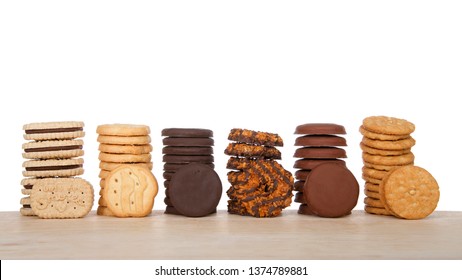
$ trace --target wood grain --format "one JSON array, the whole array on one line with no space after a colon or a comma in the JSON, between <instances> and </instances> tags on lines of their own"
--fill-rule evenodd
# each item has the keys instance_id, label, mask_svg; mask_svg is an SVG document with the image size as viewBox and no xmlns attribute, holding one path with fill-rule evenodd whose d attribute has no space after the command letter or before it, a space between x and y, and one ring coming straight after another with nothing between
<instances>
[{"instance_id":1,"label":"wood grain","mask_svg":"<svg viewBox=\"0 0 462 280\"><path fill-rule=\"evenodd\" d=\"M436 212L422 220L403 220L392 217L370 215L362 211L354 211L352 215L343 218L331 219L300 215L291 210L276 218L260 218L244 217L228 214L224 211L202 218L191 218L164 214L160 210L145 218L119 218L98 216L93 212L83 219L56 220L44 220L33 217L25 217L16 212L0 212L0 259L7 259L462 259L462 212Z\"/></svg>"}]
</instances>

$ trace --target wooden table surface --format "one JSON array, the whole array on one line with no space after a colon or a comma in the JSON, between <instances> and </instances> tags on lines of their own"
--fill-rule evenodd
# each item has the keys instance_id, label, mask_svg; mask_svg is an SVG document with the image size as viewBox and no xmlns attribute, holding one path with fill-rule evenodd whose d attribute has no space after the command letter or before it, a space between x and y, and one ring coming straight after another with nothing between
<instances>
[{"instance_id":1,"label":"wooden table surface","mask_svg":"<svg viewBox=\"0 0 462 280\"><path fill-rule=\"evenodd\" d=\"M402 220L397 218L371 215L361 211L354 211L352 215L337 219L328 219L297 214L294 210L284 211L281 217L262 219L232 215L220 210L217 214L201 218L191 218L164 214L160 210L145 218L118 218L98 216L93 212L83 219L55 220L44 220L34 217L23 217L17 212L0 212L0 259L462 259L462 212L436 212L422 220Z\"/></svg>"}]
</instances>

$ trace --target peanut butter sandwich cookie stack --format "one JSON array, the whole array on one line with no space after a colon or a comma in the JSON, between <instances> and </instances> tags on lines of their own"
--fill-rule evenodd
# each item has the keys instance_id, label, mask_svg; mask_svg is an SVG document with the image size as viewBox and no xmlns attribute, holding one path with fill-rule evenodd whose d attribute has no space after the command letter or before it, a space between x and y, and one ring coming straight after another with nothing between
<instances>
[{"instance_id":1,"label":"peanut butter sandwich cookie stack","mask_svg":"<svg viewBox=\"0 0 462 280\"><path fill-rule=\"evenodd\" d=\"M164 171L163 175L164 179L165 193L166 214L174 214L192 217L200 217L215 213L222 193L222 183L214 169L213 147L214 143L212 130L196 128L167 128L162 130L163 141L164 147L162 151L163 153Z\"/></svg>"},{"instance_id":2,"label":"peanut butter sandwich cookie stack","mask_svg":"<svg viewBox=\"0 0 462 280\"><path fill-rule=\"evenodd\" d=\"M345 128L341 125L328 123L307 123L296 127L295 134L300 135L295 141L295 146L302 146L295 151L294 157L299 159L295 161L294 168L298 169L295 173L296 181L294 185L294 190L297 191L295 198L295 202L301 203L298 212L299 214L312 215L331 218L340 217L350 214L352 209L356 206L359 194L359 186L354 176L347 168L344 160L340 158L347 158L346 151L342 147L347 146L346 139L340 136L346 134Z\"/></svg>"},{"instance_id":3,"label":"peanut butter sandwich cookie stack","mask_svg":"<svg viewBox=\"0 0 462 280\"><path fill-rule=\"evenodd\" d=\"M225 154L231 156L227 164L228 169L237 170L228 172L228 180L231 185L227 192L229 198L228 203L228 213L256 217L274 217L280 215L283 209L287 207L291 204L294 179L291 173L283 168L276 160L281 159L281 153L275 146L283 146L283 139L277 134L264 132L260 132L244 129L232 129L229 134L228 140L235 141L230 143L225 150Z\"/></svg>"},{"instance_id":4,"label":"peanut butter sandwich cookie stack","mask_svg":"<svg viewBox=\"0 0 462 280\"><path fill-rule=\"evenodd\" d=\"M99 204L97 212L98 215L122 217L143 217L151 213L158 190L157 180L151 171L153 167L151 160L151 152L152 150L149 126L144 125L122 124L106 124L97 127L99 147L100 172L99 176L100 180L100 195Z\"/></svg>"},{"instance_id":5,"label":"peanut butter sandwich cookie stack","mask_svg":"<svg viewBox=\"0 0 462 280\"><path fill-rule=\"evenodd\" d=\"M414 166L414 155L411 150L416 142L411 135L415 129L414 124L406 120L392 117L380 116L372 116L364 119L360 131L363 136L360 146L363 152L362 156L364 164L363 171L363 178L366 182L364 187L365 199L365 211L372 214L383 215L391 215L402 218L411 219L418 219L426 217L433 212L437 205L439 198L439 188L436 181L429 172L422 168Z\"/></svg>"},{"instance_id":6,"label":"peanut butter sandwich cookie stack","mask_svg":"<svg viewBox=\"0 0 462 280\"><path fill-rule=\"evenodd\" d=\"M84 174L83 163L83 140L78 138L83 138L85 134L83 130L84 122L47 122L45 123L32 123L24 125L24 139L30 141L23 144L23 158L27 159L23 164L24 169L23 176L27 178L22 180L22 194L27 196L21 199L22 206L20 213L26 216L37 216L41 218L79 218L85 216L91 209L94 197L93 188L90 183L80 178L74 177Z\"/></svg>"}]
</instances>

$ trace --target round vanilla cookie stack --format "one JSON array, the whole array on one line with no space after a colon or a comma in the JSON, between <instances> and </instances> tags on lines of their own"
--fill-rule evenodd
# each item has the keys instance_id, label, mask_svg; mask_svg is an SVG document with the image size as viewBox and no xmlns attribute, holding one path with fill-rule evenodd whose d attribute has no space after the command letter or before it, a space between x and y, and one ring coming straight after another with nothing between
<instances>
[{"instance_id":1,"label":"round vanilla cookie stack","mask_svg":"<svg viewBox=\"0 0 462 280\"><path fill-rule=\"evenodd\" d=\"M98 215L115 216L108 207L107 199L104 197L105 179L110 175L112 171L123 165L131 165L145 167L150 171L153 167L151 159L151 152L152 150L149 126L144 125L122 124L106 124L97 126L99 149L100 171L99 176L101 189L99 193L100 195L97 212Z\"/></svg>"},{"instance_id":2,"label":"round vanilla cookie stack","mask_svg":"<svg viewBox=\"0 0 462 280\"><path fill-rule=\"evenodd\" d=\"M83 130L84 122L56 122L34 123L27 124L23 126L24 134L24 139L29 141L22 145L23 152L22 157L27 160L22 164L24 169L23 174L25 178L21 181L23 197L20 202L22 206L20 213L26 216L36 216L50 218L65 218L78 217L82 215L86 215L91 207L93 200L93 193L91 185L79 178L71 179L72 177L84 174L83 163L83 140L81 139L85 134ZM39 185L46 188L53 184L52 195L67 188L70 181L73 186L77 186L84 185L87 205L80 210L77 210L72 213L73 209L68 213L68 208L61 206L60 211L56 212L52 208L57 208L59 204L44 205L42 202L36 210L32 207L33 199L34 185ZM49 195L44 189L38 196L45 196ZM61 183L56 185L56 180Z\"/></svg>"},{"instance_id":3,"label":"round vanilla cookie stack","mask_svg":"<svg viewBox=\"0 0 462 280\"><path fill-rule=\"evenodd\" d=\"M362 177L365 181L364 192L366 196L364 200L365 206L365 212L380 215L392 215L380 198L379 187L383 180L390 171L400 167L414 165L414 154L410 151L416 142L410 134L415 130L414 124L405 120L392 117L380 116L372 116L364 119L360 131L363 136L360 146L363 152L362 155L364 165L362 169Z\"/></svg>"}]
</instances>

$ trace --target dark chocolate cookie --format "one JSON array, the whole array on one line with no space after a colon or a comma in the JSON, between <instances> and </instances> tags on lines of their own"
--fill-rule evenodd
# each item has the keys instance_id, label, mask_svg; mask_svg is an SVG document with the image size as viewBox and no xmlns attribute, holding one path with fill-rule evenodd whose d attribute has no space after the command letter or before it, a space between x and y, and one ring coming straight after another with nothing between
<instances>
[{"instance_id":1,"label":"dark chocolate cookie","mask_svg":"<svg viewBox=\"0 0 462 280\"><path fill-rule=\"evenodd\" d=\"M190 138L192 137L185 138L167 137L162 140L164 145L173 146L187 146L202 147L206 147L213 146L215 141L211 138Z\"/></svg>"},{"instance_id":2,"label":"dark chocolate cookie","mask_svg":"<svg viewBox=\"0 0 462 280\"><path fill-rule=\"evenodd\" d=\"M293 167L299 169L311 170L312 169L321 164L326 163L337 163L345 166L345 161L338 159L302 159L295 161L295 162Z\"/></svg>"},{"instance_id":3,"label":"dark chocolate cookie","mask_svg":"<svg viewBox=\"0 0 462 280\"><path fill-rule=\"evenodd\" d=\"M211 147L197 147L191 146L193 147L181 146L183 147L175 146L165 146L162 150L163 155L164 154L175 155L212 155L213 153L213 148Z\"/></svg>"},{"instance_id":4,"label":"dark chocolate cookie","mask_svg":"<svg viewBox=\"0 0 462 280\"><path fill-rule=\"evenodd\" d=\"M183 137L200 138L204 138L213 137L213 131L208 129L190 128L167 128L162 130L161 134L162 136L175 137Z\"/></svg>"},{"instance_id":5,"label":"dark chocolate cookie","mask_svg":"<svg viewBox=\"0 0 462 280\"><path fill-rule=\"evenodd\" d=\"M200 163L213 163L214 161L214 157L210 155L211 156L200 156L188 155L190 156L182 155L164 155L163 158L163 162L170 163L191 163L195 162Z\"/></svg>"},{"instance_id":6,"label":"dark chocolate cookie","mask_svg":"<svg viewBox=\"0 0 462 280\"><path fill-rule=\"evenodd\" d=\"M260 145L267 146L283 146L283 141L281 137L277 134L265 132L261 132L244 129L240 129L234 128L229 132L228 140L250 144Z\"/></svg>"}]
</instances>

